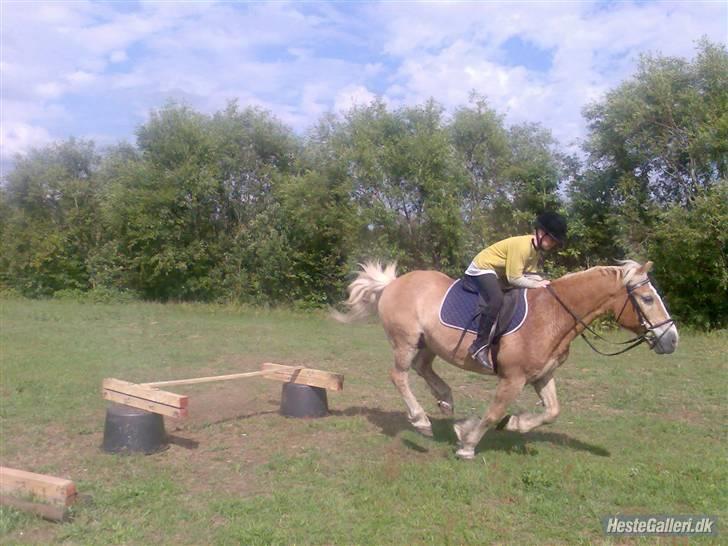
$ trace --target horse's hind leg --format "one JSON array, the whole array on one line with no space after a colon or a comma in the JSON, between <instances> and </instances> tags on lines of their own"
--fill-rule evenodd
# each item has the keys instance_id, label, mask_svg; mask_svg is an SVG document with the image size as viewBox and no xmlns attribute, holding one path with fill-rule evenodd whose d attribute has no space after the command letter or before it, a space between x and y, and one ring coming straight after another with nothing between
<instances>
[{"instance_id":1,"label":"horse's hind leg","mask_svg":"<svg viewBox=\"0 0 728 546\"><path fill-rule=\"evenodd\" d=\"M451 388L431 367L436 354L426 347L422 347L417 353L413 361L412 366L419 375L424 378L437 401L439 407L444 414L449 415L453 415L454 407Z\"/></svg>"},{"instance_id":2,"label":"horse's hind leg","mask_svg":"<svg viewBox=\"0 0 728 546\"><path fill-rule=\"evenodd\" d=\"M402 347L396 347L394 351L395 359L394 366L390 373L392 381L402 396L408 408L408 417L411 424L422 434L428 436L432 436L432 432L431 423L424 410L415 397L410 388L408 377L409 369L416 355L418 350L416 346L406 346Z\"/></svg>"},{"instance_id":3,"label":"horse's hind leg","mask_svg":"<svg viewBox=\"0 0 728 546\"><path fill-rule=\"evenodd\" d=\"M558 417L560 410L553 376L548 376L536 382L534 387L544 406L544 413L527 413L510 417L505 427L506 430L515 431L526 433L541 425L552 423Z\"/></svg>"}]
</instances>

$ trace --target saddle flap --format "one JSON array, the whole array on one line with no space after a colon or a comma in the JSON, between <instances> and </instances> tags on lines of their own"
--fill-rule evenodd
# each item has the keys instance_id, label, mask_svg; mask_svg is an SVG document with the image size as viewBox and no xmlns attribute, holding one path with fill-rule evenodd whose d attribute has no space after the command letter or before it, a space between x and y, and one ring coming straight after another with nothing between
<instances>
[{"instance_id":1,"label":"saddle flap","mask_svg":"<svg viewBox=\"0 0 728 546\"><path fill-rule=\"evenodd\" d=\"M442 324L448 327L473 333L478 333L479 294L472 291L470 286L466 286L462 279L458 279L450 287L446 293L440 307L439 317ZM508 290L504 296L503 304L497 320L494 341L503 336L514 332L522 325L527 315L527 308L526 289L519 289Z\"/></svg>"}]
</instances>

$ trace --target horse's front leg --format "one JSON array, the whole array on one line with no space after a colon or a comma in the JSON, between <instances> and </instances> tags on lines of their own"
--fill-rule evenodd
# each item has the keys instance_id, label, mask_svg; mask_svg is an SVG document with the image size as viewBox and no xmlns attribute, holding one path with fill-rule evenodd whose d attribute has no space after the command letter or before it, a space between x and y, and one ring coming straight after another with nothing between
<instances>
[{"instance_id":1,"label":"horse's front leg","mask_svg":"<svg viewBox=\"0 0 728 546\"><path fill-rule=\"evenodd\" d=\"M509 405L521 392L525 383L525 378L519 377L517 378L500 379L496 391L495 398L482 419L478 420L471 419L463 422L457 423L454 428L461 447L456 451L457 456L463 459L474 459L475 448L489 427L499 422L504 416Z\"/></svg>"},{"instance_id":2,"label":"horse's front leg","mask_svg":"<svg viewBox=\"0 0 728 546\"><path fill-rule=\"evenodd\" d=\"M543 424L549 424L555 421L559 414L560 410L559 404L556 392L555 380L552 374L537 381L534 385L534 387L542 402L545 408L543 413L527 413L519 415L511 416L505 426L506 430L526 433Z\"/></svg>"}]
</instances>

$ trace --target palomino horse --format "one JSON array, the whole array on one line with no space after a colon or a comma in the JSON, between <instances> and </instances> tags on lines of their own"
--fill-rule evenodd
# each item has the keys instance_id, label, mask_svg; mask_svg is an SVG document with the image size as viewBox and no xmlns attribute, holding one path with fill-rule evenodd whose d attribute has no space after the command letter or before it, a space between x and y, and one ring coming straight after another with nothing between
<instances>
[{"instance_id":1,"label":"palomino horse","mask_svg":"<svg viewBox=\"0 0 728 546\"><path fill-rule=\"evenodd\" d=\"M550 289L531 289L527 291L529 314L519 330L502 338L492 355L497 365L498 382L494 400L481 420L473 418L454 424L459 443L457 457L472 460L477 445L489 427L497 424L505 429L525 433L543 424L553 423L559 413L554 372L567 359L571 342L596 318L612 312L621 326L643 337L657 354L673 353L678 345L678 331L647 275L652 266L651 262L641 265L633 261L625 261L619 266L602 266L566 275L553 281ZM492 374L467 355L473 333L460 340L461 332L441 324L438 313L441 302L453 279L437 271L414 271L397 278L394 263L383 269L379 263L367 263L348 288L347 313L333 313L337 321L348 322L377 312L393 348L395 361L390 377L407 405L409 421L421 434L432 435L431 422L410 389L407 375L411 366L424 378L445 414L453 414L452 389L433 371L432 364L436 355L459 368L483 374ZM543 412L506 416L506 409L527 384L533 385L545 408Z\"/></svg>"}]
</instances>

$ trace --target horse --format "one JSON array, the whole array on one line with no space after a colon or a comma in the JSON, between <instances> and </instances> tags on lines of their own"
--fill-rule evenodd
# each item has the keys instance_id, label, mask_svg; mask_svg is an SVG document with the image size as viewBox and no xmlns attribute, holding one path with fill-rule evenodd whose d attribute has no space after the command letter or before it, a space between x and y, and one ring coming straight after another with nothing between
<instances>
[{"instance_id":1,"label":"horse","mask_svg":"<svg viewBox=\"0 0 728 546\"><path fill-rule=\"evenodd\" d=\"M436 356L459 368L484 375L498 376L495 397L483 416L455 422L454 427L458 442L457 457L467 460L475 457L475 448L490 427L525 433L556 420L560 411L554 374L567 359L571 342L594 320L611 312L620 326L638 335L637 341L645 341L656 354L672 354L679 344L677 327L648 276L653 264L625 260L614 266L599 266L566 275L552 281L549 287L526 290L526 295L529 312L521 327L501 340L491 351L491 362L496 362L495 371L488 370L466 353L474 335L442 325L439 319L439 306L454 280L439 271L416 270L397 277L395 264L381 265L378 261L360 264L361 270L348 287L348 299L342 303L345 311L332 311L333 319L347 323L377 314L394 352L394 365L390 373L391 379L406 404L408 420L417 431L428 436L433 435L430 419L410 389L408 373L411 367L425 380L444 415L453 415L454 407L451 388L432 368ZM532 384L544 407L544 412L506 415L507 408L526 386Z\"/></svg>"}]
</instances>

